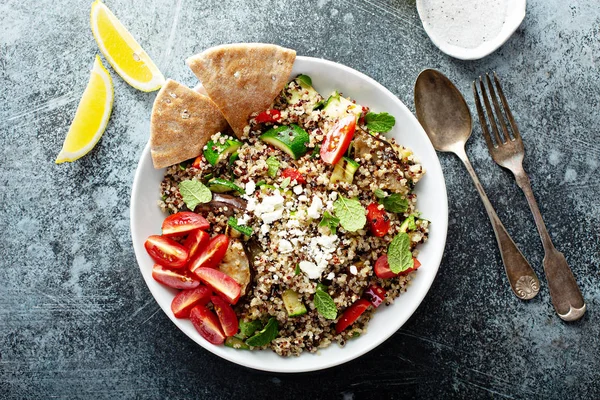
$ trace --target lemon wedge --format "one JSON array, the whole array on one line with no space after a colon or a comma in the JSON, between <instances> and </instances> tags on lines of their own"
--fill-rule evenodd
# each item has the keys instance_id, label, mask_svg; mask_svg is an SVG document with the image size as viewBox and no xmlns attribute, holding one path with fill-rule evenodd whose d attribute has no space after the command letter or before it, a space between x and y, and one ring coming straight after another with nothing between
<instances>
[{"instance_id":1,"label":"lemon wedge","mask_svg":"<svg viewBox=\"0 0 600 400\"><path fill-rule=\"evenodd\" d=\"M144 50L116 17L100 0L96 0L92 5L90 18L92 32L101 52L113 68L126 82L135 88L145 92L149 92L157 90L164 84L165 78Z\"/></svg>"},{"instance_id":2,"label":"lemon wedge","mask_svg":"<svg viewBox=\"0 0 600 400\"><path fill-rule=\"evenodd\" d=\"M103 65L98 55L97 55L92 69L89 81L77 108L73 122L72 122L60 152L56 160L57 164L74 161L80 158L89 152L96 144L100 139L107 125L112 110L114 95L112 80L109 73Z\"/></svg>"}]
</instances>

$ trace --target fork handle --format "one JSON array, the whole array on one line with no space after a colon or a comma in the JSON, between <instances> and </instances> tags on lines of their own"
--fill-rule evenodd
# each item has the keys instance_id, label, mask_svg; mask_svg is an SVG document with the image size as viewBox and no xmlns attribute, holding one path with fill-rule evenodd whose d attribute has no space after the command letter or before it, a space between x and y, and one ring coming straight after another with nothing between
<instances>
[{"instance_id":1,"label":"fork handle","mask_svg":"<svg viewBox=\"0 0 600 400\"><path fill-rule=\"evenodd\" d=\"M551 300L556 311L560 318L566 321L573 321L577 320L583 316L586 310L586 305L574 276L563 254L554 247L540 212L531 187L530 180L525 172L522 168L514 172L515 178L518 185L524 193L534 218L544 248L545 254L543 262L544 269L548 283Z\"/></svg>"},{"instance_id":2,"label":"fork handle","mask_svg":"<svg viewBox=\"0 0 600 400\"><path fill-rule=\"evenodd\" d=\"M536 274L516 245L501 222L489 200L463 148L454 150L456 155L461 159L469 173L482 200L493 228L501 255L504 266L511 288L516 296L523 300L530 300L538 294L540 287L539 281Z\"/></svg>"}]
</instances>

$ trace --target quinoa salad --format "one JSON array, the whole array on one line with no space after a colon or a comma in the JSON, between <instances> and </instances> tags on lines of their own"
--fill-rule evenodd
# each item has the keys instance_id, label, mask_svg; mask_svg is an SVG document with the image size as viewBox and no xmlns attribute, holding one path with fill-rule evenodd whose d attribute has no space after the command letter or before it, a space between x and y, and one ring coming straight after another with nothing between
<instances>
[{"instance_id":1,"label":"quinoa salad","mask_svg":"<svg viewBox=\"0 0 600 400\"><path fill-rule=\"evenodd\" d=\"M346 342L366 334L369 320L377 317L376 308L402 301L402 293L410 289L410 281L419 267L418 246L427 240L429 223L418 211L415 186L426 172L412 151L384 134L395 126L395 118L384 111L377 113L338 92L323 96L314 89L310 76L300 75L290 81L268 109L251 116L241 138L227 132L215 133L197 158L168 167L159 189L161 198L157 205L166 213L162 236L151 236L145 247L156 262L153 277L160 282L183 290L174 298L172 309L177 318L189 318L202 336L215 345L222 344L240 350L270 349L282 356L300 355L304 351L315 352L334 343L344 347ZM159 253L169 245L173 248L170 255Z\"/></svg>"}]
</instances>

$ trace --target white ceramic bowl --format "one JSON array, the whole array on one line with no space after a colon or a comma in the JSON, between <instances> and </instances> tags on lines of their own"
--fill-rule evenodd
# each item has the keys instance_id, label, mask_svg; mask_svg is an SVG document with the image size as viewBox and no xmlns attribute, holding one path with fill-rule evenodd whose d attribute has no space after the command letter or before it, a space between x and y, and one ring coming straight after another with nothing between
<instances>
[{"instance_id":1,"label":"white ceramic bowl","mask_svg":"<svg viewBox=\"0 0 600 400\"><path fill-rule=\"evenodd\" d=\"M316 89L325 96L337 89L361 104L367 105L377 112L388 112L396 117L396 127L389 133L401 143L413 149L427 171L426 176L417 184L418 206L424 217L432 222L428 242L421 247L419 259L422 264L406 293L401 295L392 306L379 308L368 325L368 333L348 342L343 349L335 344L314 354L306 353L298 357L283 358L270 351L243 351L208 343L195 330L189 320L174 318L170 308L171 302L177 291L161 285L151 277L153 262L146 252L143 244L149 235L160 234L162 221L166 218L157 205L159 197L159 186L165 171L153 169L148 145L144 150L134 178L131 201L131 227L133 244L140 270L153 296L172 322L194 341L207 350L234 363L260 370L289 373L319 370L335 366L351 360L376 347L396 332L415 311L427 293L436 275L442 256L446 239L448 214L446 189L441 167L434 149L421 126L406 106L388 90L367 76L343 65L320 59L298 56L295 62L292 75L302 73L310 76Z\"/></svg>"}]
</instances>

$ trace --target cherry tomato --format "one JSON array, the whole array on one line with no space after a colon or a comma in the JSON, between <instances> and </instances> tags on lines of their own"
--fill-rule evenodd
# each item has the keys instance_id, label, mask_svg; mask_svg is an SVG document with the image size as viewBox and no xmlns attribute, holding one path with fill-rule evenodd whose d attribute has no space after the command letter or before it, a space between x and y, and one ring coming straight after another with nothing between
<instances>
[{"instance_id":1,"label":"cherry tomato","mask_svg":"<svg viewBox=\"0 0 600 400\"><path fill-rule=\"evenodd\" d=\"M210 240L210 241L206 246L189 264L189 268L191 272L195 272L199 268L217 268L219 264L225 256L229 243L229 237L223 234L219 234Z\"/></svg>"},{"instance_id":2,"label":"cherry tomato","mask_svg":"<svg viewBox=\"0 0 600 400\"><path fill-rule=\"evenodd\" d=\"M152 277L158 282L172 288L179 289L192 289L197 288L200 284L199 280L186 271L177 271L171 270L159 264L155 264L152 271Z\"/></svg>"},{"instance_id":3,"label":"cherry tomato","mask_svg":"<svg viewBox=\"0 0 600 400\"><path fill-rule=\"evenodd\" d=\"M171 305L171 310L176 318L185 318L189 317L190 312L193 307L197 305L206 305L210 299L212 292L207 286L200 286L194 289L184 290L178 293L173 299Z\"/></svg>"},{"instance_id":4,"label":"cherry tomato","mask_svg":"<svg viewBox=\"0 0 600 400\"><path fill-rule=\"evenodd\" d=\"M231 304L236 304L241 294L241 287L234 279L222 272L216 269L210 268L198 268L195 272L196 276L204 283L210 287L219 295Z\"/></svg>"},{"instance_id":5,"label":"cherry tomato","mask_svg":"<svg viewBox=\"0 0 600 400\"><path fill-rule=\"evenodd\" d=\"M280 120L281 116L280 111L275 109L270 109L259 114L255 117L255 121L258 123L274 123Z\"/></svg>"},{"instance_id":6,"label":"cherry tomato","mask_svg":"<svg viewBox=\"0 0 600 400\"><path fill-rule=\"evenodd\" d=\"M181 236L198 229L203 230L209 229L210 225L206 219L200 215L189 211L182 211L169 216L163 221L162 228L162 232L164 236Z\"/></svg>"},{"instance_id":7,"label":"cherry tomato","mask_svg":"<svg viewBox=\"0 0 600 400\"><path fill-rule=\"evenodd\" d=\"M199 229L189 234L187 238L184 243L184 247L188 248L189 252L189 258L192 259L198 254L200 254L208 244L210 242L210 238L209 234L202 230Z\"/></svg>"},{"instance_id":8,"label":"cherry tomato","mask_svg":"<svg viewBox=\"0 0 600 400\"><path fill-rule=\"evenodd\" d=\"M385 297L386 291L382 287L375 285L370 285L365 292L365 296L375 308L376 308L385 301Z\"/></svg>"},{"instance_id":9,"label":"cherry tomato","mask_svg":"<svg viewBox=\"0 0 600 400\"><path fill-rule=\"evenodd\" d=\"M353 304L345 310L336 324L336 332L339 333L346 329L346 328L354 323L366 310L371 304L368 300L363 299L359 299Z\"/></svg>"},{"instance_id":10,"label":"cherry tomato","mask_svg":"<svg viewBox=\"0 0 600 400\"><path fill-rule=\"evenodd\" d=\"M284 178L290 178L290 182L295 180L298 184L305 184L306 180L304 176L297 170L293 168L286 168L281 172L281 176Z\"/></svg>"},{"instance_id":11,"label":"cherry tomato","mask_svg":"<svg viewBox=\"0 0 600 400\"><path fill-rule=\"evenodd\" d=\"M367 218L369 229L373 235L377 237L381 237L385 236L388 232L390 227L390 219L386 211L377 203L371 203L367 208Z\"/></svg>"},{"instance_id":12,"label":"cherry tomato","mask_svg":"<svg viewBox=\"0 0 600 400\"><path fill-rule=\"evenodd\" d=\"M232 308L227 302L220 297L216 296L211 296L210 300L213 304L215 311L221 324L222 329L226 336L232 336L236 334L238 330L239 326L238 320L234 310Z\"/></svg>"},{"instance_id":13,"label":"cherry tomato","mask_svg":"<svg viewBox=\"0 0 600 400\"><path fill-rule=\"evenodd\" d=\"M218 345L222 344L226 337L222 330L217 316L206 307L202 305L196 305L190 312L189 318L195 328L204 339L213 344Z\"/></svg>"},{"instance_id":14,"label":"cherry tomato","mask_svg":"<svg viewBox=\"0 0 600 400\"><path fill-rule=\"evenodd\" d=\"M374 269L376 276L382 279L387 279L399 276L403 276L408 274L413 271L419 268L421 264L417 259L413 257L414 266L406 270L396 274L391 271L388 263L388 259L387 255L383 255L378 258L375 264Z\"/></svg>"},{"instance_id":15,"label":"cherry tomato","mask_svg":"<svg viewBox=\"0 0 600 400\"><path fill-rule=\"evenodd\" d=\"M151 235L146 241L144 245L148 253L153 259L156 262L166 267L173 268L181 268L186 265L189 257L188 249L171 239L167 237L156 235Z\"/></svg>"},{"instance_id":16,"label":"cherry tomato","mask_svg":"<svg viewBox=\"0 0 600 400\"><path fill-rule=\"evenodd\" d=\"M192 168L193 167L197 169L200 169L202 159L203 155L198 155L200 156L196 157L192 164Z\"/></svg>"},{"instance_id":17,"label":"cherry tomato","mask_svg":"<svg viewBox=\"0 0 600 400\"><path fill-rule=\"evenodd\" d=\"M356 117L353 115L349 115L339 120L327 134L321 146L320 152L321 158L325 162L331 164L336 164L342 157L345 153L351 141L355 131L356 125Z\"/></svg>"}]
</instances>

